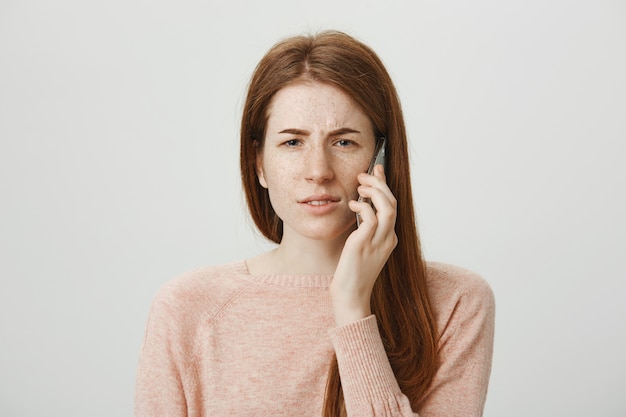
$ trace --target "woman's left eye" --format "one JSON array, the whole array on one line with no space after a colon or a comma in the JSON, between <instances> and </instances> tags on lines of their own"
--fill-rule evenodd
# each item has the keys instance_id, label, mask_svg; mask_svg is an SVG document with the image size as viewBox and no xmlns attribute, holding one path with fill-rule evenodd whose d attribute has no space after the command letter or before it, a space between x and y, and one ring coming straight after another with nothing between
<instances>
[{"instance_id":1,"label":"woman's left eye","mask_svg":"<svg viewBox=\"0 0 626 417\"><path fill-rule=\"evenodd\" d=\"M299 145L300 144L300 140L296 139L291 139L283 143L288 147L295 147Z\"/></svg>"},{"instance_id":2,"label":"woman's left eye","mask_svg":"<svg viewBox=\"0 0 626 417\"><path fill-rule=\"evenodd\" d=\"M336 142L336 143L338 146L343 147L351 146L353 143L353 141L345 139L341 139Z\"/></svg>"}]
</instances>

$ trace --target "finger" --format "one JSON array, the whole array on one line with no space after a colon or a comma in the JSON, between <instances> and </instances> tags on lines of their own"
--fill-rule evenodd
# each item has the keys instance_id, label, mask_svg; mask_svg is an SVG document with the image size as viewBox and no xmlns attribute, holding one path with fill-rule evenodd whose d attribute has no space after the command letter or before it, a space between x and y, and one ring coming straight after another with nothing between
<instances>
[{"instance_id":1,"label":"finger","mask_svg":"<svg viewBox=\"0 0 626 417\"><path fill-rule=\"evenodd\" d=\"M382 189L375 186L360 185L358 189L359 195L371 201L374 206L375 211L383 213L387 216L397 213L397 201L394 196L386 186Z\"/></svg>"},{"instance_id":2,"label":"finger","mask_svg":"<svg viewBox=\"0 0 626 417\"><path fill-rule=\"evenodd\" d=\"M384 224L382 224L378 213L375 212L369 203L359 202L352 200L349 204L350 209L361 216L361 221L359 227L349 236L349 241L361 245L366 245L361 248L371 254L382 255L386 259L396 246L398 242L397 236L394 229L395 221L391 221L383 220Z\"/></svg>"},{"instance_id":3,"label":"finger","mask_svg":"<svg viewBox=\"0 0 626 417\"><path fill-rule=\"evenodd\" d=\"M366 236L369 239L371 239L377 227L377 218L375 213L369 202L359 201L353 200L349 202L349 208L360 216L360 223L358 228L361 234Z\"/></svg>"},{"instance_id":4,"label":"finger","mask_svg":"<svg viewBox=\"0 0 626 417\"><path fill-rule=\"evenodd\" d=\"M388 197L391 200L396 198L393 195L386 182L386 178L384 172L384 168L380 165L376 165L372 174L363 173L359 175L358 180L361 185L373 187L381 189Z\"/></svg>"},{"instance_id":5,"label":"finger","mask_svg":"<svg viewBox=\"0 0 626 417\"><path fill-rule=\"evenodd\" d=\"M374 187L360 186L359 191L360 195L369 199L373 205L375 209L368 207L370 209L362 208L362 219L365 212L370 211L375 216L376 228L375 233L372 237L373 241L377 242L388 238L389 235L395 233L395 226L397 214L397 203L395 197L389 195L382 190Z\"/></svg>"},{"instance_id":6,"label":"finger","mask_svg":"<svg viewBox=\"0 0 626 417\"><path fill-rule=\"evenodd\" d=\"M374 168L374 176L381 178L382 180L386 182L386 176L384 168L385 167L381 164L377 164Z\"/></svg>"}]
</instances>

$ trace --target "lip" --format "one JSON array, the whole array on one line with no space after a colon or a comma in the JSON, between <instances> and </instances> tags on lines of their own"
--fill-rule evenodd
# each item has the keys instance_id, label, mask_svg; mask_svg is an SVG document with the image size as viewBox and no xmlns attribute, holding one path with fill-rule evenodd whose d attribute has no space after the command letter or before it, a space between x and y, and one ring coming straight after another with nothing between
<instances>
[{"instance_id":1,"label":"lip","mask_svg":"<svg viewBox=\"0 0 626 417\"><path fill-rule=\"evenodd\" d=\"M297 201L300 203L309 204L319 202L335 203L340 201L341 199L339 197L327 194L322 194L324 195L314 195L306 197Z\"/></svg>"},{"instance_id":2,"label":"lip","mask_svg":"<svg viewBox=\"0 0 626 417\"><path fill-rule=\"evenodd\" d=\"M320 195L312 195L299 200L298 201L299 205L309 212L316 214L324 214L334 210L338 207L341 200L339 197L331 195L325 194Z\"/></svg>"}]
</instances>

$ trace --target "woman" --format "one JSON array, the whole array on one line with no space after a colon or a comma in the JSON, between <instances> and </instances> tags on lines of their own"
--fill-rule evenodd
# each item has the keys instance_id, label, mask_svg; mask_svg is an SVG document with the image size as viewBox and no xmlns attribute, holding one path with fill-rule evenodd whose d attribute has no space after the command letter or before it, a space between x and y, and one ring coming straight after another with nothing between
<instances>
[{"instance_id":1,"label":"woman","mask_svg":"<svg viewBox=\"0 0 626 417\"><path fill-rule=\"evenodd\" d=\"M469 271L443 264L427 264L423 261L414 218L405 127L398 97L388 73L374 51L353 38L340 32L325 32L315 36L287 38L270 49L253 74L243 112L241 131L241 173L250 213L262 234L278 244L274 250L238 263L192 271L164 285L153 302L139 365L136 398L136 416L237 416L242 415L337 416L481 416L491 367L494 321L494 300L488 284ZM386 171L378 164L370 175L366 172L379 137L386 137ZM357 200L359 196L371 199L371 204ZM363 220L356 226L356 213Z\"/></svg>"}]
</instances>

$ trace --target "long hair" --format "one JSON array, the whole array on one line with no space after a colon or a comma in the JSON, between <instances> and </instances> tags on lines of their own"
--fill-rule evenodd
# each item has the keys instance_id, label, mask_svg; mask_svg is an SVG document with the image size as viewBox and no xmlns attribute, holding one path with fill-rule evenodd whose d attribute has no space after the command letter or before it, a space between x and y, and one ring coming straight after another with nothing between
<instances>
[{"instance_id":1,"label":"long hair","mask_svg":"<svg viewBox=\"0 0 626 417\"><path fill-rule=\"evenodd\" d=\"M240 153L241 176L248 205L252 217L262 235L279 244L283 231L282 222L272 208L267 190L258 183L255 167L256 155L263 143L268 119L267 108L275 93L284 87L304 79L333 85L345 92L359 104L374 126L374 134L387 137L387 183L397 200L397 220L395 226L398 244L380 273L372 291L371 308L376 317L386 352L402 392L409 398L414 409L418 406L436 371L439 363L435 322L428 295L425 267L416 226L410 177L406 131L398 95L391 79L380 59L368 46L342 32L328 31L311 36L298 36L286 39L273 46L258 64L251 79L242 115ZM329 370L324 409L324 417L345 415L342 389L335 355Z\"/></svg>"}]
</instances>

